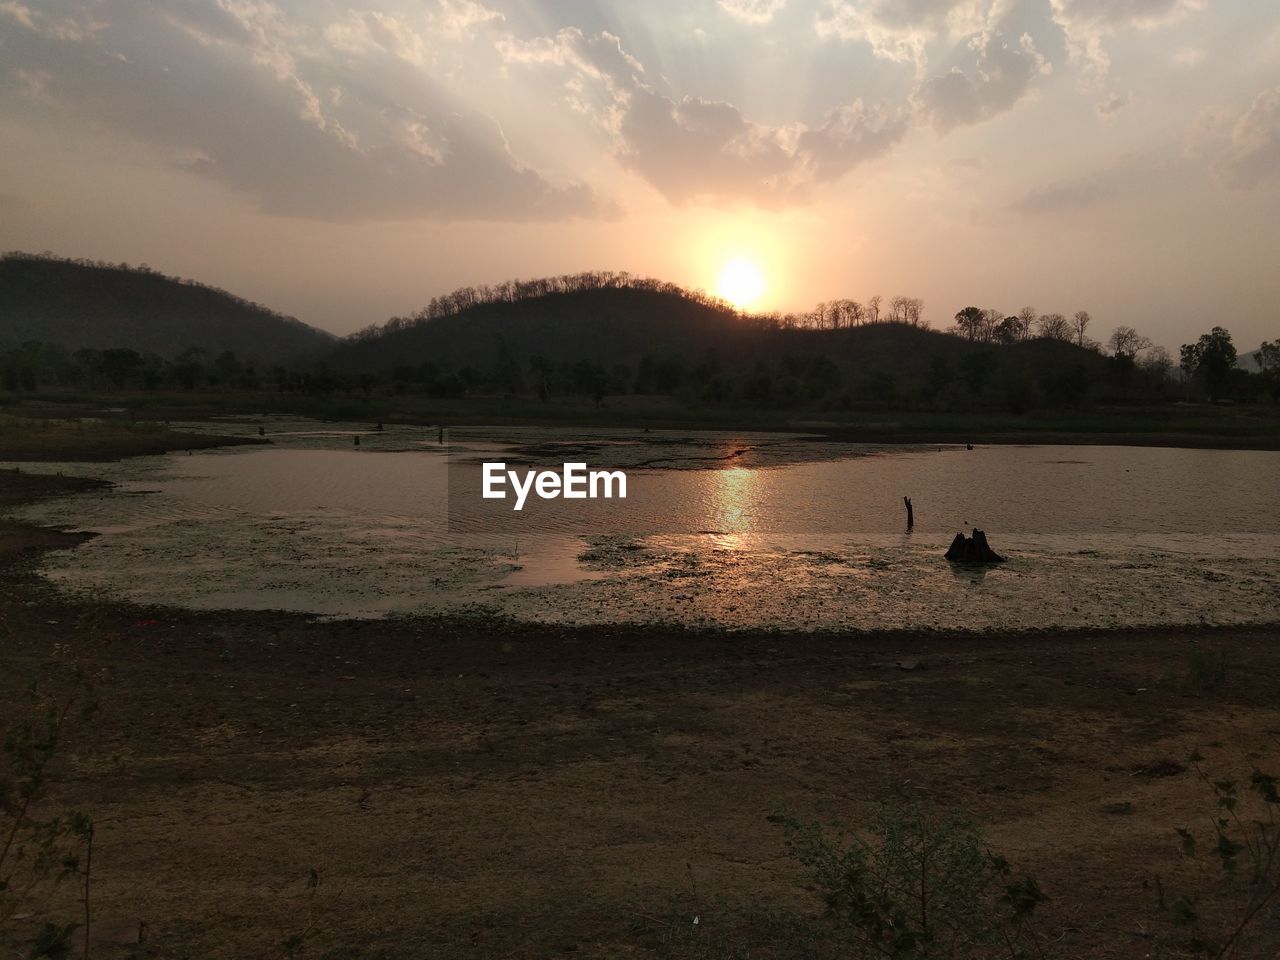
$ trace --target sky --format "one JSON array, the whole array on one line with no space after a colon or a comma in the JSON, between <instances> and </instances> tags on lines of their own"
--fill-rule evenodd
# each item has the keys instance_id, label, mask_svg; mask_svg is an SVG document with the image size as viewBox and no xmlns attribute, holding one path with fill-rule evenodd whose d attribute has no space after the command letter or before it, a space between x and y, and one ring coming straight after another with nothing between
<instances>
[{"instance_id":1,"label":"sky","mask_svg":"<svg viewBox=\"0 0 1280 960\"><path fill-rule=\"evenodd\" d=\"M799 311L832 297L919 296L930 324L945 329L962 306L1092 315L1097 340L1124 323L1172 349L1220 323L1244 350L1280 334L1280 3L1249 0L488 0L0 0L0 247L137 264L212 283L339 334L423 307L431 297L461 286L587 270L625 270L719 293L759 290L753 309ZM727 264L738 284L720 287Z\"/></svg>"}]
</instances>

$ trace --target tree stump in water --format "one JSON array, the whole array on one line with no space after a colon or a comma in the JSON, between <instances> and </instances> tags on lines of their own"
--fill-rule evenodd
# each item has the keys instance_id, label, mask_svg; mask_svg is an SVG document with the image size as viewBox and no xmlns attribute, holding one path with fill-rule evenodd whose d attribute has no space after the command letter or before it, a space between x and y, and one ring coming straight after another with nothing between
<instances>
[{"instance_id":1,"label":"tree stump in water","mask_svg":"<svg viewBox=\"0 0 1280 960\"><path fill-rule=\"evenodd\" d=\"M958 533L945 554L945 558L953 563L982 564L1004 562L1005 558L995 553L990 547L983 531L974 529L972 537L966 538L962 533Z\"/></svg>"}]
</instances>

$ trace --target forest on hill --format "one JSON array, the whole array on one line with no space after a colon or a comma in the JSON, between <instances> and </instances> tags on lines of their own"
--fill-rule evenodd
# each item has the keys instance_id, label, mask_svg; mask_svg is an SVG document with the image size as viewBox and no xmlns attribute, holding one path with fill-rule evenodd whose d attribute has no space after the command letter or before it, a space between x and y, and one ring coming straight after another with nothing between
<instances>
[{"instance_id":1,"label":"forest on hill","mask_svg":"<svg viewBox=\"0 0 1280 960\"><path fill-rule=\"evenodd\" d=\"M1070 410L1101 403L1157 402L1197 398L1246 402L1280 398L1280 346L1264 344L1261 373L1239 370L1229 332L1218 327L1184 347L1178 362L1131 327L1118 325L1103 344L1093 339L1090 314L1040 314L1028 306L1013 314L970 306L957 311L945 332L931 329L921 300L910 297L829 300L802 314L745 314L713 296L625 273L593 272L461 289L435 299L411 317L396 317L341 340L221 291L136 268L75 263L43 256L11 255L0 263L0 290L7 294L0 318L0 389L15 394L62 390L271 392L315 396L407 396L605 403L611 398L637 394L687 406L724 406L831 411L860 409L993 410L1017 414L1038 409Z\"/></svg>"},{"instance_id":2,"label":"forest on hill","mask_svg":"<svg viewBox=\"0 0 1280 960\"><path fill-rule=\"evenodd\" d=\"M171 360L191 352L211 358L230 350L243 360L267 363L292 363L317 359L334 346L335 336L217 288L193 281L167 276L145 267L12 252L0 256L0 345L11 347L32 341L55 345L71 351L126 348Z\"/></svg>"}]
</instances>

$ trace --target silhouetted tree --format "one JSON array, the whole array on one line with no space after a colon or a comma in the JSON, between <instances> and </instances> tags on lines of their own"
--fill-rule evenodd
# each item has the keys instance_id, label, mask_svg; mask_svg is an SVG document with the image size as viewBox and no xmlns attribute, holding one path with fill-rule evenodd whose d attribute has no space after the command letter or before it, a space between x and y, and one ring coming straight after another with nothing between
<instances>
[{"instance_id":1,"label":"silhouetted tree","mask_svg":"<svg viewBox=\"0 0 1280 960\"><path fill-rule=\"evenodd\" d=\"M1041 315L1038 321L1038 333L1041 338L1067 341L1071 340L1071 330L1070 323L1064 315L1057 313Z\"/></svg>"},{"instance_id":2,"label":"silhouetted tree","mask_svg":"<svg viewBox=\"0 0 1280 960\"><path fill-rule=\"evenodd\" d=\"M984 392L991 375L993 357L989 348L978 352L971 353L964 358L961 363L961 371L969 393L976 398Z\"/></svg>"},{"instance_id":3,"label":"silhouetted tree","mask_svg":"<svg viewBox=\"0 0 1280 960\"><path fill-rule=\"evenodd\" d=\"M974 306L968 306L956 313L954 318L957 331L966 338L972 341L977 341L980 337L985 318L984 313L981 309Z\"/></svg>"},{"instance_id":4,"label":"silhouetted tree","mask_svg":"<svg viewBox=\"0 0 1280 960\"><path fill-rule=\"evenodd\" d=\"M936 401L945 396L954 381L955 376L950 363L946 357L941 355L930 356L928 379L928 390L931 397Z\"/></svg>"},{"instance_id":5,"label":"silhouetted tree","mask_svg":"<svg viewBox=\"0 0 1280 960\"><path fill-rule=\"evenodd\" d=\"M1009 345L1022 339L1022 324L1020 318L1016 316L1008 316L1001 320L995 329L995 337L1002 344Z\"/></svg>"},{"instance_id":6,"label":"silhouetted tree","mask_svg":"<svg viewBox=\"0 0 1280 960\"><path fill-rule=\"evenodd\" d=\"M1168 384L1173 365L1171 357L1168 350L1161 346L1153 346L1146 350L1138 363L1138 367L1150 388L1162 393Z\"/></svg>"},{"instance_id":7,"label":"silhouetted tree","mask_svg":"<svg viewBox=\"0 0 1280 960\"><path fill-rule=\"evenodd\" d=\"M1034 307L1030 306L1025 306L1018 312L1018 317L1021 327L1021 338L1025 340L1030 338L1033 330L1037 321L1037 313Z\"/></svg>"},{"instance_id":8,"label":"silhouetted tree","mask_svg":"<svg viewBox=\"0 0 1280 960\"><path fill-rule=\"evenodd\" d=\"M1151 346L1151 341L1146 337L1140 334L1132 327L1123 325L1115 328L1108 340L1108 344L1114 356L1127 356L1131 361L1135 360L1138 354Z\"/></svg>"},{"instance_id":9,"label":"silhouetted tree","mask_svg":"<svg viewBox=\"0 0 1280 960\"><path fill-rule=\"evenodd\" d=\"M1045 398L1050 405L1059 408L1077 408L1083 405L1088 391L1090 380L1087 370L1077 362L1065 370L1058 371L1045 379L1044 386Z\"/></svg>"},{"instance_id":10,"label":"silhouetted tree","mask_svg":"<svg viewBox=\"0 0 1280 960\"><path fill-rule=\"evenodd\" d=\"M1193 344L1185 344L1181 347L1182 365L1192 376L1202 379L1211 400L1217 400L1225 395L1231 373L1235 366L1237 354L1230 333L1222 326L1216 326L1208 333L1204 334Z\"/></svg>"},{"instance_id":11,"label":"silhouetted tree","mask_svg":"<svg viewBox=\"0 0 1280 960\"><path fill-rule=\"evenodd\" d=\"M744 380L742 390L743 399L753 403L768 404L773 398L773 378L766 364L762 361L757 361L754 369Z\"/></svg>"},{"instance_id":12,"label":"silhouetted tree","mask_svg":"<svg viewBox=\"0 0 1280 960\"><path fill-rule=\"evenodd\" d=\"M113 348L101 351L101 371L111 385L118 390L122 390L135 372L141 366L143 359L139 353L131 349L123 348Z\"/></svg>"},{"instance_id":13,"label":"silhouetted tree","mask_svg":"<svg viewBox=\"0 0 1280 960\"><path fill-rule=\"evenodd\" d=\"M1261 368L1261 376L1273 402L1280 402L1280 340L1269 342L1263 342L1258 352L1258 361Z\"/></svg>"},{"instance_id":14,"label":"silhouetted tree","mask_svg":"<svg viewBox=\"0 0 1280 960\"><path fill-rule=\"evenodd\" d=\"M519 391L522 381L520 367L512 355L504 338L498 337L493 380L503 395L507 397L513 396Z\"/></svg>"},{"instance_id":15,"label":"silhouetted tree","mask_svg":"<svg viewBox=\"0 0 1280 960\"><path fill-rule=\"evenodd\" d=\"M1084 347L1086 344L1086 338L1085 333L1091 321L1090 314L1086 311L1081 310L1076 312L1072 319L1072 328L1077 346Z\"/></svg>"}]
</instances>

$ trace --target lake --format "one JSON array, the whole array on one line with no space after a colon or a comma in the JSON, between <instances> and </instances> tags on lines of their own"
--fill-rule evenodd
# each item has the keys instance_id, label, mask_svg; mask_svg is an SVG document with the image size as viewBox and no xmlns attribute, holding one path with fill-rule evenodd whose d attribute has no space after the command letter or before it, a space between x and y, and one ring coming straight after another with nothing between
<instances>
[{"instance_id":1,"label":"lake","mask_svg":"<svg viewBox=\"0 0 1280 960\"><path fill-rule=\"evenodd\" d=\"M79 547L46 556L41 572L67 589L192 608L284 609L338 617L483 613L528 620L586 623L626 621L791 629L993 628L1273 622L1280 607L1280 453L1101 446L892 447L837 444L798 435L679 431L577 431L542 428L452 429L444 444L431 428L339 425L270 418L175 427L252 436L264 422L271 445L134 459L120 464L25 464L22 469L106 476L117 489L23 507L21 518L101 534ZM534 501L520 514L479 496L479 462L482 458L526 466L575 460L628 471L627 500ZM955 567L941 557L955 533L981 527L1008 563L981 569ZM902 496L913 498L916 527L907 533Z\"/></svg>"}]
</instances>

